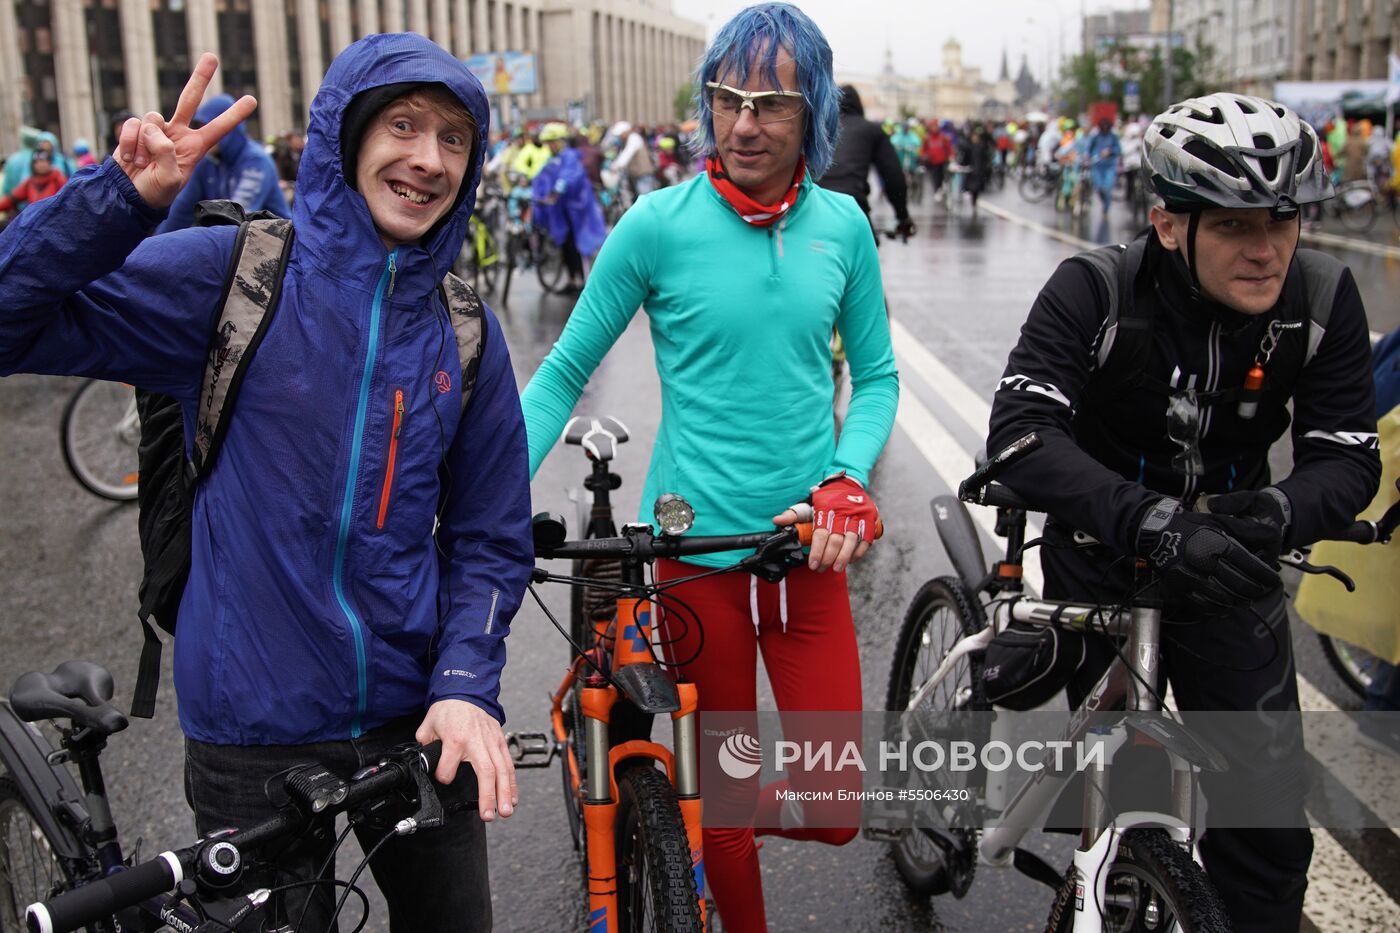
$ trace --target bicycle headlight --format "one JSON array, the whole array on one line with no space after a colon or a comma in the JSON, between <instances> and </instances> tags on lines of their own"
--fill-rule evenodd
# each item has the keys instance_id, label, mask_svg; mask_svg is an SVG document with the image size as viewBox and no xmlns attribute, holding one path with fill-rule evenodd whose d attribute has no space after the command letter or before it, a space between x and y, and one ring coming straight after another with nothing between
<instances>
[{"instance_id":1,"label":"bicycle headlight","mask_svg":"<svg viewBox=\"0 0 1400 933\"><path fill-rule=\"evenodd\" d=\"M654 503L654 515L658 525L664 534L674 536L683 535L693 527L694 511L691 505L678 494L664 493Z\"/></svg>"}]
</instances>

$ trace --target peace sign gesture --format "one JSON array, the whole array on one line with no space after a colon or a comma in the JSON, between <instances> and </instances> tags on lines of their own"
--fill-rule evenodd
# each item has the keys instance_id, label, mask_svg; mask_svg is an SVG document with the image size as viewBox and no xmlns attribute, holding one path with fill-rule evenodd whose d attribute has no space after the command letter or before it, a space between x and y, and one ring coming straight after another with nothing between
<instances>
[{"instance_id":1,"label":"peace sign gesture","mask_svg":"<svg viewBox=\"0 0 1400 933\"><path fill-rule=\"evenodd\" d=\"M213 53L204 53L181 94L175 111L169 122L154 110L141 118L132 117L123 124L113 158L131 180L144 201L153 208L164 209L170 205L191 177L196 165L221 138L256 111L256 99L246 94L221 115L198 129L191 129L190 123L218 66L218 59Z\"/></svg>"}]
</instances>

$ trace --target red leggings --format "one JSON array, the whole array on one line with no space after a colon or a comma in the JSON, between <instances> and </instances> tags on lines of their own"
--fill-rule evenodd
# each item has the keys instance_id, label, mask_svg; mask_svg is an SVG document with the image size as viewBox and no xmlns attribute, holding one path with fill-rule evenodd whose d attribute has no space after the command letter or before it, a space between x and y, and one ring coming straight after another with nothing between
<instances>
[{"instance_id":1,"label":"red leggings","mask_svg":"<svg viewBox=\"0 0 1400 933\"><path fill-rule=\"evenodd\" d=\"M696 623L662 613L661 636L670 660L692 658L700 646L700 656L683 668L685 677L698 685L700 711L752 711L757 708L756 663L760 649L779 711L861 711L862 705L860 668L845 573L816 573L803 566L791 571L784 584L770 584L746 574L722 574L670 589L703 623L703 647ZM859 805L838 804L840 817L851 816L846 828L782 828L778 791L789 787L787 780L759 788L755 781L736 784L737 792L753 795L753 826L703 829L705 875L727 931L743 933L767 930L755 836L764 834L843 845L856 837ZM662 559L655 570L659 581L694 575L706 569ZM830 778L793 771L790 783L802 791L806 783ZM806 822L824 826L842 825L828 812L815 819L809 802ZM794 739L785 721L783 738Z\"/></svg>"}]
</instances>

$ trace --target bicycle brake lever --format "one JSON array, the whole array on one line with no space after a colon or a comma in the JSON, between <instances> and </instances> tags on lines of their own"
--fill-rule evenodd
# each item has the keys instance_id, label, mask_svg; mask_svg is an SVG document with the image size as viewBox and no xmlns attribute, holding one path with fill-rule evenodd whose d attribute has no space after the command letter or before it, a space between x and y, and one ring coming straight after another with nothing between
<instances>
[{"instance_id":1,"label":"bicycle brake lever","mask_svg":"<svg viewBox=\"0 0 1400 933\"><path fill-rule=\"evenodd\" d=\"M445 821L444 810L435 785L434 779L430 771L415 762L406 765L413 775L418 799L418 809L412 816L399 821L395 826L395 831L400 835L407 835L423 829L434 829L443 825Z\"/></svg>"},{"instance_id":2,"label":"bicycle brake lever","mask_svg":"<svg viewBox=\"0 0 1400 933\"><path fill-rule=\"evenodd\" d=\"M1352 578L1335 566L1327 565L1320 566L1310 563L1303 552L1296 549L1279 556L1279 564L1293 567L1305 573L1331 576L1342 584L1348 592L1355 592L1356 585Z\"/></svg>"}]
</instances>

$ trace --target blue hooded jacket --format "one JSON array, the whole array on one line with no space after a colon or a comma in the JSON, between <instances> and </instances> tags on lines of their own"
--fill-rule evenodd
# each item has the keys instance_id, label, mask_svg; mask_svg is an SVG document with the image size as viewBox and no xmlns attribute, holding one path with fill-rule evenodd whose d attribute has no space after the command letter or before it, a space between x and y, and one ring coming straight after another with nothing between
<instances>
[{"instance_id":1,"label":"blue hooded jacket","mask_svg":"<svg viewBox=\"0 0 1400 933\"><path fill-rule=\"evenodd\" d=\"M457 204L421 244L385 249L363 198L344 182L339 131L347 103L367 88L403 82L440 82L465 104L486 139L489 107L481 85L451 55L417 34L364 37L335 58L314 101L295 202L295 238L275 316L245 376L218 462L196 489L191 575L180 608L174 667L182 727L192 739L221 744L294 744L350 737L444 698L468 699L503 720L497 698L506 637L532 568L526 440L516 385L500 325L487 310L484 348L470 405L459 420L461 367L438 285L464 239L482 163L482 146L475 146ZM0 237L0 372L68 373L124 381L180 399L189 436L206 354L236 234L233 227L193 228L150 238L162 215L148 207L111 158L21 215Z\"/></svg>"},{"instance_id":2,"label":"blue hooded jacket","mask_svg":"<svg viewBox=\"0 0 1400 933\"><path fill-rule=\"evenodd\" d=\"M197 165L192 178L170 207L168 216L157 229L158 234L194 226L194 207L202 200L225 199L237 201L250 212L266 210L280 217L290 217L291 213L278 183L278 174L274 163L261 146L247 138L244 123L239 123L220 141L217 154L210 153ZM225 93L206 100L196 111L196 123L206 124L228 110L235 100Z\"/></svg>"},{"instance_id":3,"label":"blue hooded jacket","mask_svg":"<svg viewBox=\"0 0 1400 933\"><path fill-rule=\"evenodd\" d=\"M607 234L607 228L590 180L587 176L577 149L567 147L551 157L532 182L532 195L536 200L535 213L536 221L545 228L554 242L562 247L572 230L576 246L581 256L593 256L598 252ZM539 203L543 199L557 195L558 200L552 204Z\"/></svg>"}]
</instances>

